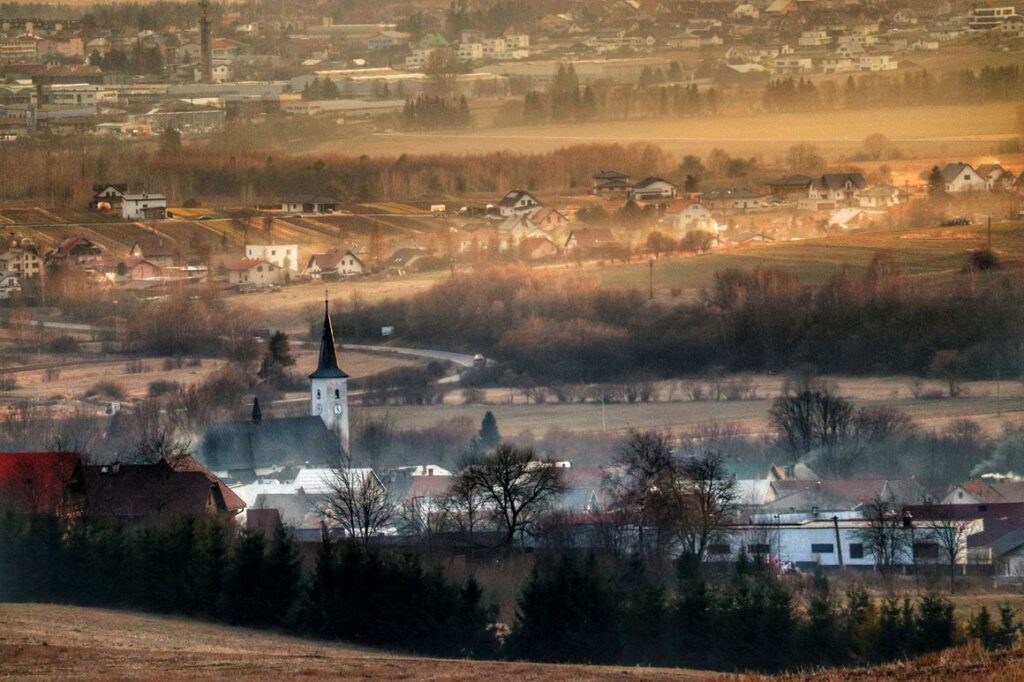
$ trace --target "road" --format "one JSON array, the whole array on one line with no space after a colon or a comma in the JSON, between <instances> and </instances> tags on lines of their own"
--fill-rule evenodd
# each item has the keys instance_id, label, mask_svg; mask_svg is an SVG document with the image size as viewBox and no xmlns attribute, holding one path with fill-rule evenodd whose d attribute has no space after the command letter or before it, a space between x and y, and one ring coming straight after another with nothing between
<instances>
[{"instance_id":1,"label":"road","mask_svg":"<svg viewBox=\"0 0 1024 682\"><path fill-rule=\"evenodd\" d=\"M423 349L377 345L347 344L342 344L340 348L361 351L392 353L451 362L465 368L471 368L474 364L474 355L427 349Z\"/></svg>"}]
</instances>

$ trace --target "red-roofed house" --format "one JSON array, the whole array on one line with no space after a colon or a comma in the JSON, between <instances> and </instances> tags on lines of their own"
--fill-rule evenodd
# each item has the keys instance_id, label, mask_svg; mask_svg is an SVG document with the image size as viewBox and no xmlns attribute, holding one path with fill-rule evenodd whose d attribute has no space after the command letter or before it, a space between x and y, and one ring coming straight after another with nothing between
<instances>
[{"instance_id":1,"label":"red-roofed house","mask_svg":"<svg viewBox=\"0 0 1024 682\"><path fill-rule=\"evenodd\" d=\"M37 452L15 453L0 453L0 511L39 514L54 514L64 516L75 516L81 511L83 500L83 471L80 454L71 452Z\"/></svg>"}]
</instances>

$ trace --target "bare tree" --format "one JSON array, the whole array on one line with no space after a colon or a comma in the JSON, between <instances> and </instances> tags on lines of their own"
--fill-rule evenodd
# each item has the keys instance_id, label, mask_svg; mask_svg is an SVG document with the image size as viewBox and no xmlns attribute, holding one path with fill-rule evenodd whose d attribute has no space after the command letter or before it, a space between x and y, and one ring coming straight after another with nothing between
<instances>
[{"instance_id":1,"label":"bare tree","mask_svg":"<svg viewBox=\"0 0 1024 682\"><path fill-rule=\"evenodd\" d=\"M967 539L971 529L971 520L954 518L951 510L948 506L939 504L932 500L927 500L924 505L924 511L920 513L921 521L917 524L920 529L919 539L930 541L936 545L940 556L949 567L950 593L955 591L956 568L967 555Z\"/></svg>"},{"instance_id":2,"label":"bare tree","mask_svg":"<svg viewBox=\"0 0 1024 682\"><path fill-rule=\"evenodd\" d=\"M866 522L865 526L857 531L856 536L866 550L875 558L876 564L884 574L889 573L893 567L911 558L913 543L912 535L904 525L903 516L899 507L895 502L879 495L864 506L863 510Z\"/></svg>"},{"instance_id":3,"label":"bare tree","mask_svg":"<svg viewBox=\"0 0 1024 682\"><path fill-rule=\"evenodd\" d=\"M347 535L365 546L399 517L399 504L389 496L383 484L370 469L351 468L349 461L343 461L332 467L330 474L324 482L327 489L327 493L313 500L314 505L318 511L329 523L340 526Z\"/></svg>"},{"instance_id":4,"label":"bare tree","mask_svg":"<svg viewBox=\"0 0 1024 682\"><path fill-rule=\"evenodd\" d=\"M612 499L611 510L619 515L630 525L637 529L637 553L647 553L648 541L646 531L653 528L655 535L654 551L660 553L667 549L667 542L682 513L680 506L679 483L680 472L672 456L672 449L668 435L653 432L633 432L615 458L615 464L608 476L606 482L610 489Z\"/></svg>"},{"instance_id":5,"label":"bare tree","mask_svg":"<svg viewBox=\"0 0 1024 682\"><path fill-rule=\"evenodd\" d=\"M502 535L501 545L508 548L514 543L516 535L530 532L541 516L565 489L562 473L551 460L539 460L532 449L521 449L502 444L491 453L474 458L467 462L458 475L457 485L468 494L479 497L484 507L493 518Z\"/></svg>"},{"instance_id":6,"label":"bare tree","mask_svg":"<svg viewBox=\"0 0 1024 682\"><path fill-rule=\"evenodd\" d=\"M725 468L722 454L710 452L704 455L688 459L681 465L685 510L679 526L679 535L684 551L703 561L710 545L719 543L729 535L729 527L734 522L737 511L737 493L735 481Z\"/></svg>"}]
</instances>

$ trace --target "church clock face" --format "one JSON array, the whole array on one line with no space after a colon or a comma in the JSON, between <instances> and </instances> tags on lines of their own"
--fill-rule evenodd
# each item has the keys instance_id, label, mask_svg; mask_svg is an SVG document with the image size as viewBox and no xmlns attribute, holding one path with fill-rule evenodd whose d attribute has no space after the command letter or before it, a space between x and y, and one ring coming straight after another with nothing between
<instances>
[{"instance_id":1,"label":"church clock face","mask_svg":"<svg viewBox=\"0 0 1024 682\"><path fill-rule=\"evenodd\" d=\"M340 415L342 412L342 407L340 404L336 404L335 406L334 404L334 411L336 415Z\"/></svg>"}]
</instances>

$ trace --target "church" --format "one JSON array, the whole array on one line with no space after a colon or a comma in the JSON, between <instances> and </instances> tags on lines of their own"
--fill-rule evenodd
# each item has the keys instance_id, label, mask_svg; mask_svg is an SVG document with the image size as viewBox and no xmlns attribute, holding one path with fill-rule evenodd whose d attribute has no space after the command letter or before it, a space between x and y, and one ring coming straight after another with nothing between
<instances>
[{"instance_id":1,"label":"church","mask_svg":"<svg viewBox=\"0 0 1024 682\"><path fill-rule=\"evenodd\" d=\"M219 477L230 482L249 483L264 477L273 477L305 467L335 465L349 447L348 375L339 367L335 338L327 301L325 311L317 367L310 376L310 414L303 416L263 419L258 402L254 402L251 419L222 422L210 426L203 435L196 449L195 457Z\"/></svg>"}]
</instances>

